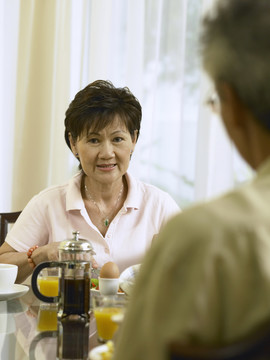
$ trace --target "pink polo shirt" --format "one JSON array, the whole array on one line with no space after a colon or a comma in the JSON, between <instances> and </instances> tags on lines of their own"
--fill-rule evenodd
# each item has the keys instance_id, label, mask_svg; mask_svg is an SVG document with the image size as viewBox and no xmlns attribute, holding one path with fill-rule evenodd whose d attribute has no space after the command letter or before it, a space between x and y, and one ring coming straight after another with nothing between
<instances>
[{"instance_id":1,"label":"pink polo shirt","mask_svg":"<svg viewBox=\"0 0 270 360\"><path fill-rule=\"evenodd\" d=\"M179 211L179 207L169 194L152 185L144 183L127 174L128 194L124 205L110 224L104 237L92 222L87 212L81 195L80 188L82 173L78 173L65 184L48 188L42 191L31 199L6 237L6 242L17 251L26 252L31 246L36 245L42 246L48 243L61 241L72 238L72 232L78 230L81 238L88 240L92 245L96 254L95 258L99 266L109 261L113 261L118 264L120 272L129 266L140 263L151 243L154 236L159 233L160 229L169 218Z\"/></svg>"}]
</instances>

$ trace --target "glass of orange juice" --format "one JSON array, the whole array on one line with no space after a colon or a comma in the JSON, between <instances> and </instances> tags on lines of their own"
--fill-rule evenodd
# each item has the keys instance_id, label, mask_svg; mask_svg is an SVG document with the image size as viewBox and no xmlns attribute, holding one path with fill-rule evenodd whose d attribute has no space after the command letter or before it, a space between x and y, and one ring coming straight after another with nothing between
<instances>
[{"instance_id":1,"label":"glass of orange juice","mask_svg":"<svg viewBox=\"0 0 270 360\"><path fill-rule=\"evenodd\" d=\"M119 322L114 320L114 318L118 318L119 316L123 315L127 304L127 300L125 295L107 295L107 296L99 294L95 294L92 299L93 303L93 310L96 321L98 340L103 343L113 338L119 326Z\"/></svg>"},{"instance_id":2,"label":"glass of orange juice","mask_svg":"<svg viewBox=\"0 0 270 360\"><path fill-rule=\"evenodd\" d=\"M37 280L40 292L44 295L47 296L51 297L58 296L59 288L59 278L58 276L59 268L45 268L39 273L38 280Z\"/></svg>"},{"instance_id":3,"label":"glass of orange juice","mask_svg":"<svg viewBox=\"0 0 270 360\"><path fill-rule=\"evenodd\" d=\"M37 330L41 332L44 331L56 331L57 329L57 306L56 304L52 304L42 303L39 308L37 324Z\"/></svg>"}]
</instances>

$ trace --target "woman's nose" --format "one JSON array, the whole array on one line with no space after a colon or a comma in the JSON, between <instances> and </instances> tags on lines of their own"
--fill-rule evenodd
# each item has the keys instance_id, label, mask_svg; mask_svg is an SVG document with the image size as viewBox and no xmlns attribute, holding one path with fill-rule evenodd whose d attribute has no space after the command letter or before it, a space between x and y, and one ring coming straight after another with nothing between
<instances>
[{"instance_id":1,"label":"woman's nose","mask_svg":"<svg viewBox=\"0 0 270 360\"><path fill-rule=\"evenodd\" d=\"M114 152L113 145L112 146L111 142L104 142L101 147L100 152L100 157L103 158L109 158L114 156Z\"/></svg>"}]
</instances>

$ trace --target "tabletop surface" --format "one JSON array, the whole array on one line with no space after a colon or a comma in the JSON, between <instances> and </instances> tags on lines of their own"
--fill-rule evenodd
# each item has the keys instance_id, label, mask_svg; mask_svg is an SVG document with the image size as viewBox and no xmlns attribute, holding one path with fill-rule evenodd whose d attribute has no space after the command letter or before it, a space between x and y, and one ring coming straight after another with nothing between
<instances>
[{"instance_id":1,"label":"tabletop surface","mask_svg":"<svg viewBox=\"0 0 270 360\"><path fill-rule=\"evenodd\" d=\"M84 357L81 359L87 359L87 355L92 348L98 345L95 320L92 313L90 315L90 322L84 324L76 322L59 324L56 318L56 308L49 309L48 306L38 300L33 293L29 286L29 291L24 295L18 298L4 301L0 301L0 360L32 360L36 359L40 360L47 359L52 360L57 359L57 354L60 351L66 352L65 359L74 359L77 351L80 352L84 351ZM46 321L43 321L42 314L47 311Z\"/></svg>"}]
</instances>

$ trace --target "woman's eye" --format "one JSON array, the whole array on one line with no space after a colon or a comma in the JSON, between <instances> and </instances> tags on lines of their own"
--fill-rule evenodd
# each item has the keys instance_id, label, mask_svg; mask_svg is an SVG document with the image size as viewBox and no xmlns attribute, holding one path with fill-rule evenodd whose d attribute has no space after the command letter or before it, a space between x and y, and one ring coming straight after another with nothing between
<instances>
[{"instance_id":1,"label":"woman's eye","mask_svg":"<svg viewBox=\"0 0 270 360\"><path fill-rule=\"evenodd\" d=\"M120 142L124 140L122 137L116 137L115 139L114 137L114 142Z\"/></svg>"},{"instance_id":2,"label":"woman's eye","mask_svg":"<svg viewBox=\"0 0 270 360\"><path fill-rule=\"evenodd\" d=\"M93 144L97 144L99 142L97 138L92 138L87 141Z\"/></svg>"}]
</instances>

